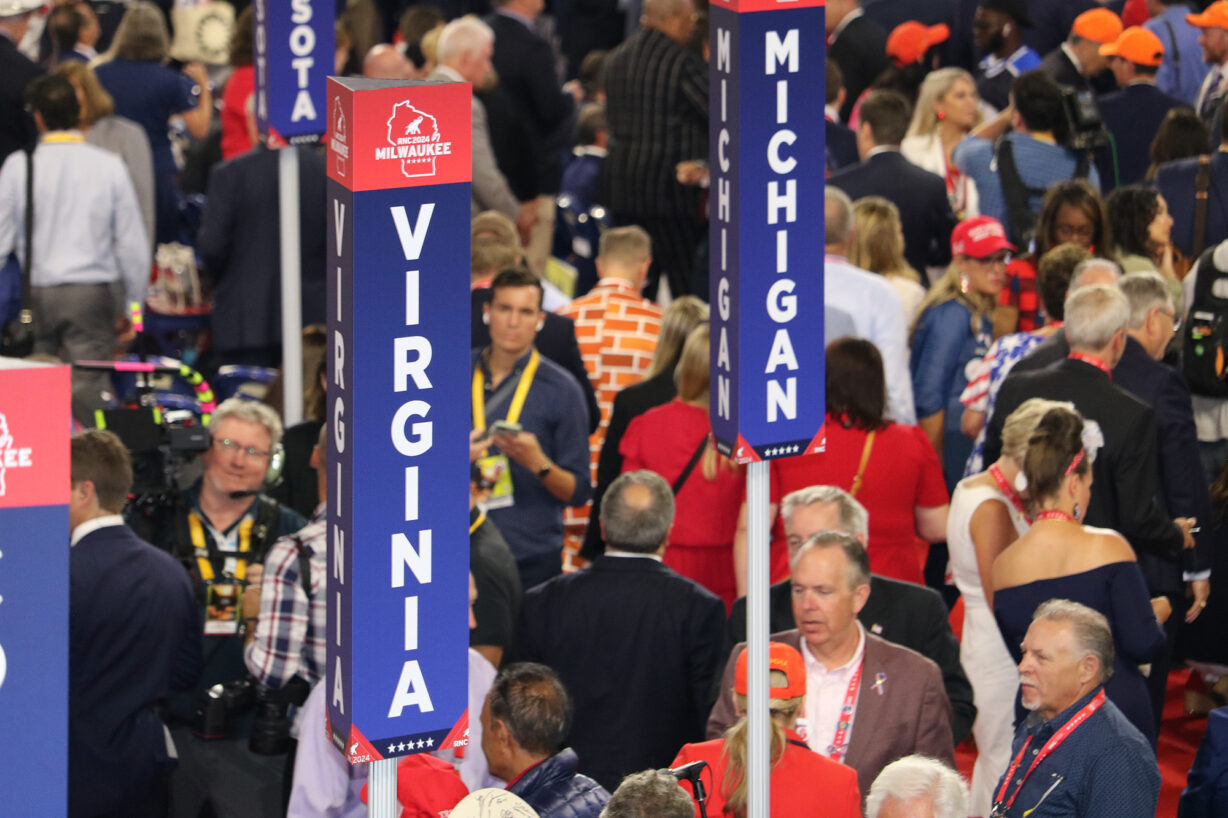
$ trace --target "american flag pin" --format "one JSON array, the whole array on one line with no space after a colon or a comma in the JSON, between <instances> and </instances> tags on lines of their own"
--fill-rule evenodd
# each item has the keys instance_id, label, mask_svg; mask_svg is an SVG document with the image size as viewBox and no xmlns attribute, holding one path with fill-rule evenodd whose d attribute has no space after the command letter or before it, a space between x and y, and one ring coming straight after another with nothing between
<instances>
[{"instance_id":1,"label":"american flag pin","mask_svg":"<svg viewBox=\"0 0 1228 818\"><path fill-rule=\"evenodd\" d=\"M882 625L876 623L871 626L871 631L876 635L881 635L883 631Z\"/></svg>"}]
</instances>

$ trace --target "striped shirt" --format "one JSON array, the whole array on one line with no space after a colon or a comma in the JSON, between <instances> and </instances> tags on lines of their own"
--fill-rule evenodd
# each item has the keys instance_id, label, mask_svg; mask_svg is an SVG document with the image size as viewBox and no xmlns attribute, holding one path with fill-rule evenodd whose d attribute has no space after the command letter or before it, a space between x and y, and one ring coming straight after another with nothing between
<instances>
[{"instance_id":1,"label":"striped shirt","mask_svg":"<svg viewBox=\"0 0 1228 818\"><path fill-rule=\"evenodd\" d=\"M700 189L678 183L675 168L679 161L708 158L708 70L699 58L656 29L644 28L616 48L605 61L605 76L609 130L609 153L603 169L607 206L614 212L641 216L700 217Z\"/></svg>"}]
</instances>

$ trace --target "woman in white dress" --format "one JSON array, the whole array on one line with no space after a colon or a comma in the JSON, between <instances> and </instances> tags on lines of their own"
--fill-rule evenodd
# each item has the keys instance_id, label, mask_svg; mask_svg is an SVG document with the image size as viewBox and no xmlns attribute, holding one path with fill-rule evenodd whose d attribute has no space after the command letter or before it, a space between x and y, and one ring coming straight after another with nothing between
<instances>
[{"instance_id":1,"label":"woman in white dress","mask_svg":"<svg viewBox=\"0 0 1228 818\"><path fill-rule=\"evenodd\" d=\"M960 220L979 215L979 202L975 183L952 163L951 158L954 147L982 121L982 115L973 78L968 72L960 68L948 67L931 72L922 83L911 123L900 147L902 154L910 161L944 179L952 209Z\"/></svg>"},{"instance_id":2,"label":"woman in white dress","mask_svg":"<svg viewBox=\"0 0 1228 818\"><path fill-rule=\"evenodd\" d=\"M1014 706L1019 676L995 621L992 604L992 564L997 555L1027 530L1030 523L1015 485L1030 437L1038 422L1051 407L1069 405L1036 398L1023 403L1004 423L1002 456L985 471L963 479L953 491L948 517L947 536L952 572L965 604L960 659L972 686L977 713L973 729L978 754L972 774L969 815L985 816L990 812L993 788L1008 764L1013 732Z\"/></svg>"}]
</instances>

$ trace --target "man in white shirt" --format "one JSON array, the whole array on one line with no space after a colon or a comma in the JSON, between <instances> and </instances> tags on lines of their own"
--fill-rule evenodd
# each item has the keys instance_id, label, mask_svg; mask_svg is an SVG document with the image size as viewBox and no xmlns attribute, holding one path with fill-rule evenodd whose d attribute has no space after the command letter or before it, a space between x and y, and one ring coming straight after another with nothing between
<instances>
[{"instance_id":1,"label":"man in white shirt","mask_svg":"<svg viewBox=\"0 0 1228 818\"><path fill-rule=\"evenodd\" d=\"M35 352L57 355L68 361L110 358L117 342L117 321L124 321L126 303L143 303L150 267L150 246L130 177L119 156L87 143L79 127L80 108L73 86L62 76L44 76L29 84L26 97L41 138L30 160L23 151L11 154L0 169L0 260L15 250L31 280L34 317ZM74 415L83 422L91 422L94 410L103 407L101 393L107 385L105 373L77 373L73 377ZM25 243L28 161L33 164L33 255ZM116 303L113 287L121 281L126 292L124 305Z\"/></svg>"},{"instance_id":2,"label":"man in white shirt","mask_svg":"<svg viewBox=\"0 0 1228 818\"><path fill-rule=\"evenodd\" d=\"M789 644L801 651L807 671L805 740L811 749L857 770L861 790L865 791L885 765L913 753L934 757L954 767L951 711L938 666L925 657L866 632L856 617L870 595L870 569L864 546L853 535L829 531L814 535L801 545L791 561L794 616L799 628L771 635L772 640ZM729 659L721 685L722 694L709 718L708 733L730 727L736 719L731 692L740 645Z\"/></svg>"},{"instance_id":3,"label":"man in white shirt","mask_svg":"<svg viewBox=\"0 0 1228 818\"><path fill-rule=\"evenodd\" d=\"M907 344L908 324L898 297L884 278L856 267L848 262L846 255L852 240L854 226L852 204L848 196L838 188L827 186L825 190L825 209L826 247L824 274L824 299L828 317L833 312L850 320L857 336L874 342L883 359L887 391L887 416L898 423L915 425L916 420L909 366L909 352Z\"/></svg>"}]
</instances>

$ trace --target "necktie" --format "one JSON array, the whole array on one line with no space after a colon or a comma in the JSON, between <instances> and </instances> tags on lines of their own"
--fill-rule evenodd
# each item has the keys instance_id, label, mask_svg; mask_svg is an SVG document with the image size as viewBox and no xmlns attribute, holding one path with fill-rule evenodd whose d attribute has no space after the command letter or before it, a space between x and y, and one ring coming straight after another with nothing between
<instances>
[{"instance_id":1,"label":"necktie","mask_svg":"<svg viewBox=\"0 0 1228 818\"><path fill-rule=\"evenodd\" d=\"M1222 77L1222 69L1220 65L1215 65L1210 72L1199 112L1201 117L1208 120L1214 116L1215 106L1219 96L1219 88Z\"/></svg>"}]
</instances>

